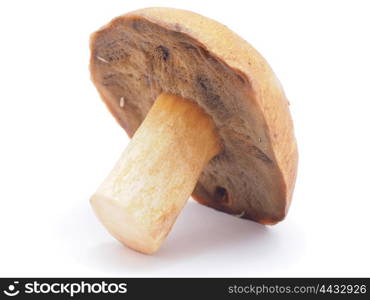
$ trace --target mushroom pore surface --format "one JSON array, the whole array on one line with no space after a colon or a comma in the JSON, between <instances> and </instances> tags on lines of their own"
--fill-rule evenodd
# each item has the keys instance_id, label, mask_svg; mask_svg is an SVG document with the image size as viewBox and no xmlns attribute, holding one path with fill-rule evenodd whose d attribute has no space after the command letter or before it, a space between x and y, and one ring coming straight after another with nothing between
<instances>
[{"instance_id":1,"label":"mushroom pore surface","mask_svg":"<svg viewBox=\"0 0 370 300\"><path fill-rule=\"evenodd\" d=\"M212 117L222 141L222 152L212 159L203 171L192 195L199 202L225 212L264 223L274 223L284 218L288 203L287 189L273 150L270 137L264 116L255 100L250 80L244 73L232 68L215 55L200 42L182 30L173 30L142 17L133 15L129 15L114 19L110 24L94 34L91 41L92 56L90 66L94 82L107 106L121 126L132 136L147 114L157 96L163 92L169 93L193 100Z\"/></svg>"}]
</instances>

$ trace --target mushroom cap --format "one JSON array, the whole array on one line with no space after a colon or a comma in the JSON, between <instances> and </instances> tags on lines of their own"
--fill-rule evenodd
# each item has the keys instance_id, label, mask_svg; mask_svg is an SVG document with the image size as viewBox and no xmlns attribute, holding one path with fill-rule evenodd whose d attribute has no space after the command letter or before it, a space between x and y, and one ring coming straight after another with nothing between
<instances>
[{"instance_id":1,"label":"mushroom cap","mask_svg":"<svg viewBox=\"0 0 370 300\"><path fill-rule=\"evenodd\" d=\"M285 217L291 201L296 175L298 157L292 122L287 101L280 83L263 57L249 44L222 24L192 12L183 10L166 8L146 8L117 17L91 36L91 55L90 68L93 81L106 105L118 122L131 137L144 119L158 95L163 92L171 93L194 101L212 117L218 130L222 144L222 152L212 159L203 171L194 190L192 195L198 202L224 212L265 224L274 224Z\"/></svg>"}]
</instances>

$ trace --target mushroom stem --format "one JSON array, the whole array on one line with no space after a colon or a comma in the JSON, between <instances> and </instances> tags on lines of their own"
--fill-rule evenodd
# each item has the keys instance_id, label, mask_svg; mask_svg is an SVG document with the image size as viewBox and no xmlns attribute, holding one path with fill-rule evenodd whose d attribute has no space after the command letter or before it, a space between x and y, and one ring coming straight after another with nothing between
<instances>
[{"instance_id":1,"label":"mushroom stem","mask_svg":"<svg viewBox=\"0 0 370 300\"><path fill-rule=\"evenodd\" d=\"M160 246L167 235L194 188L202 171L207 164L220 150L219 139L212 119L196 104L189 100L170 94L161 94L156 100L143 122L134 135L130 143L111 172L91 199L91 203L97 216L112 235L127 246L135 250L148 254L155 252Z\"/></svg>"}]
</instances>

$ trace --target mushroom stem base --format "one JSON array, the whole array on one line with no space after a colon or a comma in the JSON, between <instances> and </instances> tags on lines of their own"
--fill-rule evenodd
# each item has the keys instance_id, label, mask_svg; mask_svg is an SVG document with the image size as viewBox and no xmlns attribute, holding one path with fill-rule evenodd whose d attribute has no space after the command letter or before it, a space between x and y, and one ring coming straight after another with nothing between
<instances>
[{"instance_id":1,"label":"mushroom stem base","mask_svg":"<svg viewBox=\"0 0 370 300\"><path fill-rule=\"evenodd\" d=\"M127 246L142 253L150 254L157 250L167 235L194 188L202 171L207 164L220 150L218 136L212 119L196 104L189 100L169 94L161 94L156 100L146 118L136 132L128 146L111 172L96 192L91 198L91 203L98 218L112 235Z\"/></svg>"}]
</instances>

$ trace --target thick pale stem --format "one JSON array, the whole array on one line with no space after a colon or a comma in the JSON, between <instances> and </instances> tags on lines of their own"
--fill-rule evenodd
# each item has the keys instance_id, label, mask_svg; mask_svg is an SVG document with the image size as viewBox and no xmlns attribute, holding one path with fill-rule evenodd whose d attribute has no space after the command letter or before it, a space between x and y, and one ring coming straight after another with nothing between
<instances>
[{"instance_id":1,"label":"thick pale stem","mask_svg":"<svg viewBox=\"0 0 370 300\"><path fill-rule=\"evenodd\" d=\"M192 192L203 169L211 158L215 156L220 150L218 138L213 121L198 105L189 100L167 94L161 94L157 99L146 117L112 171L92 197L91 202L97 216L112 235L127 246L143 253L153 253L158 249L170 230L181 210Z\"/></svg>"}]
</instances>

